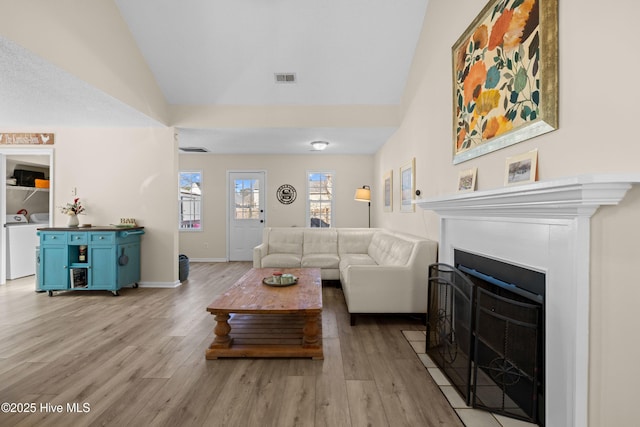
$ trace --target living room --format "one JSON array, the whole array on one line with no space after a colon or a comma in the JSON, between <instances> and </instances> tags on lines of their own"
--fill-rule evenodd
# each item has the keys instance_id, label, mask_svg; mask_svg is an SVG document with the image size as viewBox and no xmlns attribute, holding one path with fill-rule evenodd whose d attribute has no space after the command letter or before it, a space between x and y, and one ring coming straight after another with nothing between
<instances>
[{"instance_id":1,"label":"living room","mask_svg":"<svg viewBox=\"0 0 640 427\"><path fill-rule=\"evenodd\" d=\"M276 201L275 191L281 184L291 184L304 194L304 174L308 169L335 170L339 179L335 223L341 227L367 227L367 205L353 201L354 190L363 185L372 186L371 225L439 240L440 218L435 213L418 208L413 212L400 212L398 175L400 167L415 157L415 181L422 200L456 194L459 171L476 166L478 192L503 188L506 158L538 149L538 181L545 182L588 174L638 173L638 144L633 144L634 103L638 88L631 83L629 90L607 82L627 80L619 75L635 68L639 60L632 55L637 4L628 0L614 8L587 2L560 2L558 13L559 69L559 129L457 165L452 164L451 47L486 4L486 0L459 1L431 0L428 5L402 99L398 105L341 107L321 106L168 106L128 32L120 31L125 25L113 2L105 1L90 5L64 4L3 2L0 20L5 54L15 43L42 59L42 64L56 64L128 107L133 126L99 124L76 127L65 125L65 116L57 115L56 105L49 105L51 116L39 123L29 123L19 96L3 97L1 132L54 132L53 206L68 202L71 187L86 201L88 212L81 220L95 224L109 224L124 216L137 218L146 229L142 252L142 280L146 286L175 286L178 278L177 255L184 252L196 258L219 260L227 258L224 213L217 209L201 234L178 232L175 187L179 169L203 169L206 191L221 191L227 169L259 168L268 172L268 205L281 211L268 216L269 226L302 226L305 220L303 201L287 208ZM635 244L640 236L636 218L640 208L640 191L635 185L618 205L599 208L591 218L588 280L590 303L588 377L588 425L624 425L637 418L632 378L639 375L637 364L640 347L628 339L636 332L630 317L640 292L635 284ZM335 155L330 152L299 155L205 155L179 154L175 129L200 126L235 127L334 127L347 126L398 127L373 155ZM383 177L391 170L394 174L393 211L387 212L381 202ZM31 82L39 90L54 91L61 99L69 95L62 88L40 87ZM64 225L64 217L55 210L53 224ZM600 51L608 60L587 59ZM89 106L76 114L91 116ZM616 68L614 58L624 58Z\"/></svg>"}]
</instances>

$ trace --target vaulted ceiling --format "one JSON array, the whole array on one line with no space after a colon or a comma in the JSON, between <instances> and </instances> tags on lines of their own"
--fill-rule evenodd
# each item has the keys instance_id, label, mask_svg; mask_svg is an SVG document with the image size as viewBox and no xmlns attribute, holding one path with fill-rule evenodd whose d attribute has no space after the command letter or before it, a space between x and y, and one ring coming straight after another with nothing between
<instances>
[{"instance_id":1,"label":"vaulted ceiling","mask_svg":"<svg viewBox=\"0 0 640 427\"><path fill-rule=\"evenodd\" d=\"M218 106L281 107L314 106L328 107L385 106L400 104L421 29L428 0L180 0L114 0L168 104L184 106ZM328 153L373 153L393 134L394 128L389 126L371 127L348 126L332 127L276 127L260 125L255 127L183 128L178 124L180 146L204 147L213 152L274 153L308 153L311 140L322 139L330 142ZM47 105L47 93L78 93L66 103L72 114L34 111L32 121L42 114L50 121L58 119L61 125L93 126L104 117L106 126L115 121L144 123L145 119L113 99L92 92L92 88L29 55L0 36L0 73L11 77L0 82L0 96L13 95L17 92L36 88L40 105ZM0 98L0 114L9 113L0 124L21 124L29 119L14 117ZM277 72L295 75L295 82L277 83ZM14 55L11 63L5 60L8 55Z\"/></svg>"}]
</instances>

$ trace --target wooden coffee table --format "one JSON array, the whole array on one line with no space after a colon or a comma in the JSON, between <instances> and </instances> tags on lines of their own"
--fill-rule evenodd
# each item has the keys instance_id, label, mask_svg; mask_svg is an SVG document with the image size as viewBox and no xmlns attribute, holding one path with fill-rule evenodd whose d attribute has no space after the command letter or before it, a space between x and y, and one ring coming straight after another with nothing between
<instances>
[{"instance_id":1,"label":"wooden coffee table","mask_svg":"<svg viewBox=\"0 0 640 427\"><path fill-rule=\"evenodd\" d=\"M222 357L311 357L315 359L323 359L321 324L322 302L322 289L320 269L310 268L291 269L255 268L249 271L230 288L206 308L215 317L216 323L214 330L215 338L206 351L206 359L216 359ZM298 283L290 286L279 287L264 285L262 280L277 271L292 274L298 278Z\"/></svg>"}]
</instances>

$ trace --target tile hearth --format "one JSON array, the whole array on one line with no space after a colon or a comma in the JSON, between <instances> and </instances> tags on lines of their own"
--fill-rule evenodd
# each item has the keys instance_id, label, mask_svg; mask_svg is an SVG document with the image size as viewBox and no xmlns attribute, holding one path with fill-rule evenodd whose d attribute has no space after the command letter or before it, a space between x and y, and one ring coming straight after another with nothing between
<instances>
[{"instance_id":1,"label":"tile hearth","mask_svg":"<svg viewBox=\"0 0 640 427\"><path fill-rule=\"evenodd\" d=\"M466 427L537 427L537 425L491 413L481 410L467 407L464 401L445 376L425 352L426 338L426 333L423 329L422 331L401 331L429 373L449 402L451 406L456 412Z\"/></svg>"}]
</instances>

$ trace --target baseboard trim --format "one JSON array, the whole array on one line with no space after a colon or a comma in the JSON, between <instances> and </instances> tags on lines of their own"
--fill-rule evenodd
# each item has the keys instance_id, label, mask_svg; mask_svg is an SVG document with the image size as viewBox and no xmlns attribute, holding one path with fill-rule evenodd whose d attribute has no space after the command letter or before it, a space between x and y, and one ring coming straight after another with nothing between
<instances>
[{"instance_id":1,"label":"baseboard trim","mask_svg":"<svg viewBox=\"0 0 640 427\"><path fill-rule=\"evenodd\" d=\"M228 259L224 258L190 258L189 261L192 262L200 262L204 263L215 262L228 262Z\"/></svg>"},{"instance_id":2,"label":"baseboard trim","mask_svg":"<svg viewBox=\"0 0 640 427\"><path fill-rule=\"evenodd\" d=\"M180 281L176 281L174 282L139 282L139 287L144 288L176 288L182 285Z\"/></svg>"}]
</instances>

